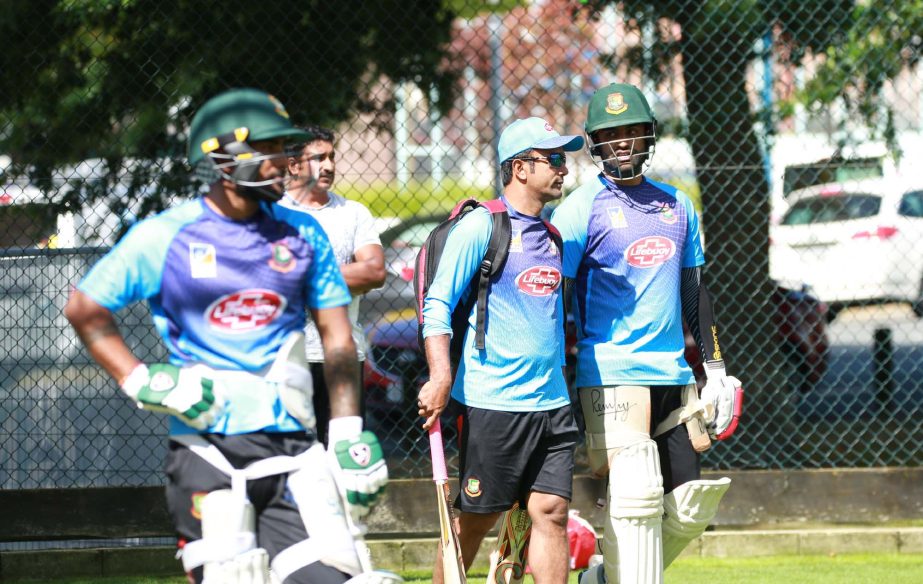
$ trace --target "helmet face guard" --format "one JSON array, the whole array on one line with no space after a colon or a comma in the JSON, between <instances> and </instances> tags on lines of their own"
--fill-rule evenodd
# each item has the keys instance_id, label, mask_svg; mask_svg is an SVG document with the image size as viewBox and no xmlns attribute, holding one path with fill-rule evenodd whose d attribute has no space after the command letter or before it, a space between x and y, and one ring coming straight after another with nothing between
<instances>
[{"instance_id":1,"label":"helmet face guard","mask_svg":"<svg viewBox=\"0 0 923 584\"><path fill-rule=\"evenodd\" d=\"M587 152L604 173L618 180L626 180L642 176L650 168L655 150L656 134L654 123L647 126L643 135L635 137L598 142L594 139L594 135L598 135L598 131L587 135ZM617 145L628 142L628 153L619 156Z\"/></svg>"},{"instance_id":2,"label":"helmet face guard","mask_svg":"<svg viewBox=\"0 0 923 584\"><path fill-rule=\"evenodd\" d=\"M260 177L260 169L264 161L280 158L287 158L287 152L268 154L259 152L245 141L235 140L222 144L219 136L219 148L224 152L216 151L209 152L205 155L222 178L237 185L243 195L253 199L274 202L282 199L282 192L274 187L284 182L283 178L277 177L266 179Z\"/></svg>"}]
</instances>

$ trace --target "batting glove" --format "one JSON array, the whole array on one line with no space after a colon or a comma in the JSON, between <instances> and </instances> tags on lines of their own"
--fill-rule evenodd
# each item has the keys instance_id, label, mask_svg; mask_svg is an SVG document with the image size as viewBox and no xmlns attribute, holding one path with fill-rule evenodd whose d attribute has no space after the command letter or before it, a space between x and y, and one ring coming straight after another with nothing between
<instances>
[{"instance_id":1,"label":"batting glove","mask_svg":"<svg viewBox=\"0 0 923 584\"><path fill-rule=\"evenodd\" d=\"M182 368L169 364L159 363L148 366L140 363L121 384L121 388L126 395L136 402L139 408L174 415L189 426L198 430L204 430L216 422L224 411L224 401L217 395L214 381L201 375L209 371L207 367L201 366Z\"/></svg>"},{"instance_id":2,"label":"batting glove","mask_svg":"<svg viewBox=\"0 0 923 584\"><path fill-rule=\"evenodd\" d=\"M737 428L742 410L743 400L743 390L741 382L735 377L727 376L723 361L706 361L705 368L707 381L702 391L700 399L706 403L706 420L710 437L721 441L730 438Z\"/></svg>"},{"instance_id":3,"label":"batting glove","mask_svg":"<svg viewBox=\"0 0 923 584\"><path fill-rule=\"evenodd\" d=\"M361 431L361 418L356 416L331 419L329 427L329 440L333 470L336 480L345 495L351 515L355 521L359 521L368 514L388 482L388 473L381 446L376 436L370 431Z\"/></svg>"}]
</instances>

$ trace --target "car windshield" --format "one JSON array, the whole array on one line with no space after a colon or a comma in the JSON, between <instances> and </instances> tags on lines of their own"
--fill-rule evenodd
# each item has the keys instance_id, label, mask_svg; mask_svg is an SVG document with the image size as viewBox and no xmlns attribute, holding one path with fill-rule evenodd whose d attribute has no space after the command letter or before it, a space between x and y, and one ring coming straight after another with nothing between
<instances>
[{"instance_id":1,"label":"car windshield","mask_svg":"<svg viewBox=\"0 0 923 584\"><path fill-rule=\"evenodd\" d=\"M801 225L842 221L872 217L878 213L881 205L881 197L870 194L845 194L836 196L821 196L800 200L793 205L782 219L782 225Z\"/></svg>"}]
</instances>

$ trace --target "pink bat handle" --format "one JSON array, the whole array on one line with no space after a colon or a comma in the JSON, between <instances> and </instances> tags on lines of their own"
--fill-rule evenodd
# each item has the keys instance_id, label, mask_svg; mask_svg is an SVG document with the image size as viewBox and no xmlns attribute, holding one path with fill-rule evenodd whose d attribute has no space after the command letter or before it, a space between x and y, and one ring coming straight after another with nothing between
<instances>
[{"instance_id":1,"label":"pink bat handle","mask_svg":"<svg viewBox=\"0 0 923 584\"><path fill-rule=\"evenodd\" d=\"M441 429L441 421L437 418L434 424L429 429L430 448L433 472L433 480L438 483L441 482L447 482L448 477L445 460L444 447Z\"/></svg>"}]
</instances>

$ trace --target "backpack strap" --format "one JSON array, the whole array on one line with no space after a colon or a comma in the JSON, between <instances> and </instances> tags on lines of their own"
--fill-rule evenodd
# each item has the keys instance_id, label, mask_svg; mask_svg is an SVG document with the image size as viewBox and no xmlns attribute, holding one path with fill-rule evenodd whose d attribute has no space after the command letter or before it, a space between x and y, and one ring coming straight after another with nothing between
<instances>
[{"instance_id":1,"label":"backpack strap","mask_svg":"<svg viewBox=\"0 0 923 584\"><path fill-rule=\"evenodd\" d=\"M549 232L549 234L558 249L558 251L561 256L563 263L563 254L564 250L563 245L563 240L562 236L557 228L553 224L546 220L543 220L544 225Z\"/></svg>"},{"instance_id":2,"label":"backpack strap","mask_svg":"<svg viewBox=\"0 0 923 584\"><path fill-rule=\"evenodd\" d=\"M493 199L481 203L491 214L493 222L493 229L486 253L478 271L476 288L477 292L476 309L476 349L485 350L487 300L491 277L502 269L507 257L512 235L511 222L506 206L501 199Z\"/></svg>"}]
</instances>

